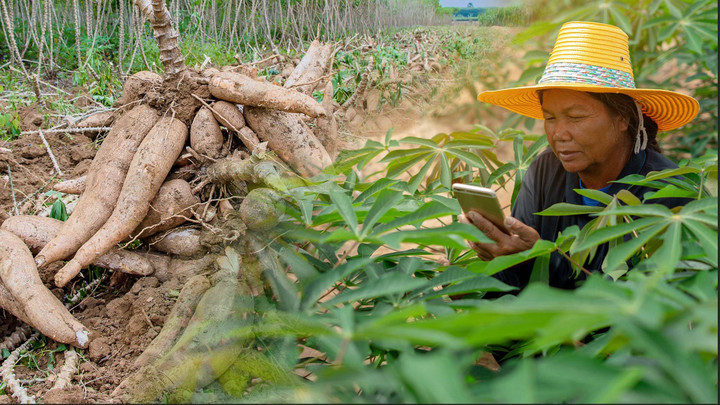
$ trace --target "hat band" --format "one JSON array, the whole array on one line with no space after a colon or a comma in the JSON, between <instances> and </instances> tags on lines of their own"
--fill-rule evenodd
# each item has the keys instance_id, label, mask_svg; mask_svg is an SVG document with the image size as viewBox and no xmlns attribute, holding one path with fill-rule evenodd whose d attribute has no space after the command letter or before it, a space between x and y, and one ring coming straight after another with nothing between
<instances>
[{"instance_id":1,"label":"hat band","mask_svg":"<svg viewBox=\"0 0 720 405\"><path fill-rule=\"evenodd\" d=\"M635 88L633 76L629 73L620 70L591 65L575 63L556 63L547 65L542 77L537 84L543 84L557 82L587 84L618 88Z\"/></svg>"}]
</instances>

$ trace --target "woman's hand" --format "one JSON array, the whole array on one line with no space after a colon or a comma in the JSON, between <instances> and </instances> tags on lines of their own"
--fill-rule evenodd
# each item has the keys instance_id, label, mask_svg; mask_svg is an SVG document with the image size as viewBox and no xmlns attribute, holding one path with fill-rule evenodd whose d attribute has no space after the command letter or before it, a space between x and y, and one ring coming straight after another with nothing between
<instances>
[{"instance_id":1,"label":"woman's hand","mask_svg":"<svg viewBox=\"0 0 720 405\"><path fill-rule=\"evenodd\" d=\"M506 234L497 227L490 221L474 210L466 215L459 215L459 222L473 224L489 238L497 243L481 243L469 241L470 247L475 250L480 258L485 261L489 261L496 257L501 256L508 255L530 249L540 237L537 231L533 228L512 217L505 217L505 226L511 233L511 235Z\"/></svg>"}]
</instances>

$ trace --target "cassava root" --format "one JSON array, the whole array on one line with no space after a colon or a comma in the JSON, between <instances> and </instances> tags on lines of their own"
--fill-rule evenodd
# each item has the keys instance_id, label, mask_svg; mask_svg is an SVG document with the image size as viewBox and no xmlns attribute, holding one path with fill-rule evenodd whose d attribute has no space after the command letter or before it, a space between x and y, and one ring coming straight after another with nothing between
<instances>
[{"instance_id":1,"label":"cassava root","mask_svg":"<svg viewBox=\"0 0 720 405\"><path fill-rule=\"evenodd\" d=\"M314 118L325 113L317 101L311 97L297 91L288 89L265 82L261 82L239 73L227 72L221 72L211 77L209 84L210 94L219 99L249 106L270 108L278 111L301 113Z\"/></svg>"},{"instance_id":2,"label":"cassava root","mask_svg":"<svg viewBox=\"0 0 720 405\"><path fill-rule=\"evenodd\" d=\"M0 225L0 229L11 232L19 237L32 252L36 252L43 248L62 228L62 221L52 218L36 216L15 216L7 219ZM105 254L99 257L93 264L103 268L135 275L151 275L154 271L154 266L141 254L113 247Z\"/></svg>"},{"instance_id":3,"label":"cassava root","mask_svg":"<svg viewBox=\"0 0 720 405\"><path fill-rule=\"evenodd\" d=\"M98 151L90 166L86 180L86 189L81 196L73 212L63 226L62 231L37 254L35 261L41 267L71 255L100 229L113 212L131 161L136 151L146 135L159 119L156 110L146 105L139 105L126 114L114 125Z\"/></svg>"},{"instance_id":4,"label":"cassava root","mask_svg":"<svg viewBox=\"0 0 720 405\"><path fill-rule=\"evenodd\" d=\"M80 322L76 320L62 304L42 283L30 251L20 238L8 231L0 230L0 280L5 291L0 294L0 305L53 340L83 348L87 346L88 340L88 331Z\"/></svg>"},{"instance_id":5,"label":"cassava root","mask_svg":"<svg viewBox=\"0 0 720 405\"><path fill-rule=\"evenodd\" d=\"M130 236L131 232L138 226L149 210L150 201L157 193L174 162L180 154L184 146L188 133L186 125L175 118L165 116L154 126L139 146L130 164L114 210L103 226L86 242L77 251L74 256L55 276L55 282L58 287L63 287L85 267L93 262L117 243Z\"/></svg>"}]
</instances>

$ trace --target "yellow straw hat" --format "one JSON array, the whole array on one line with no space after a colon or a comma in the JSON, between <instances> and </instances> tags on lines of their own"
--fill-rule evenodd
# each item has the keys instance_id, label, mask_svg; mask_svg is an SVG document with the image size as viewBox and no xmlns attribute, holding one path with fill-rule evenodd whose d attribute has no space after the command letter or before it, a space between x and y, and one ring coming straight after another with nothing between
<instances>
[{"instance_id":1,"label":"yellow straw hat","mask_svg":"<svg viewBox=\"0 0 720 405\"><path fill-rule=\"evenodd\" d=\"M499 106L528 117L542 120L543 116L537 90L558 88L597 93L617 93L629 95L637 102L644 113L656 122L660 131L672 130L688 123L696 116L699 110L699 104L694 98L680 93L657 89L636 89L629 56L628 37L620 28L606 24L590 22L567 22L561 27L555 45L543 74L537 85L481 92L477 100Z\"/></svg>"}]
</instances>

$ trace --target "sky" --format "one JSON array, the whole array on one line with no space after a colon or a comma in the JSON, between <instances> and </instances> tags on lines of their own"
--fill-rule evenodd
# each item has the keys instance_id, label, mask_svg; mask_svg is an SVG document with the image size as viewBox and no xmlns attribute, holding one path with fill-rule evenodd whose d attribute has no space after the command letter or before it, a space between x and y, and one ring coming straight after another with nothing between
<instances>
[{"instance_id":1,"label":"sky","mask_svg":"<svg viewBox=\"0 0 720 405\"><path fill-rule=\"evenodd\" d=\"M444 7L467 7L468 3L471 2L473 3L474 7L498 7L521 4L523 0L440 0L440 5Z\"/></svg>"}]
</instances>

